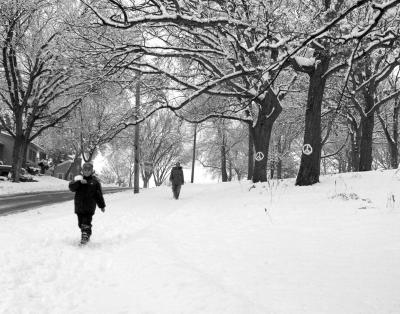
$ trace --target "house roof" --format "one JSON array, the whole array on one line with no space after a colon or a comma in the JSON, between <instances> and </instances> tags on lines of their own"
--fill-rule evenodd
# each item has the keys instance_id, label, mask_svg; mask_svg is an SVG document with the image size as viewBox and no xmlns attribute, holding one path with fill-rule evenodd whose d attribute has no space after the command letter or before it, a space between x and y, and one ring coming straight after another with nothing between
<instances>
[{"instance_id":1,"label":"house roof","mask_svg":"<svg viewBox=\"0 0 400 314\"><path fill-rule=\"evenodd\" d=\"M29 144L31 145L38 150L42 152L45 152L44 148L43 148L40 146L32 142ZM11 135L3 131L0 131L0 135L2 135L8 137L12 137ZM4 145L4 141L3 143L0 139L0 145Z\"/></svg>"},{"instance_id":2,"label":"house roof","mask_svg":"<svg viewBox=\"0 0 400 314\"><path fill-rule=\"evenodd\" d=\"M40 146L34 143L29 143L40 151L43 152L45 152L44 148L43 148Z\"/></svg>"},{"instance_id":3,"label":"house roof","mask_svg":"<svg viewBox=\"0 0 400 314\"><path fill-rule=\"evenodd\" d=\"M58 164L56 165L59 166L63 166L63 165L72 163L74 161L68 160L65 161Z\"/></svg>"}]
</instances>

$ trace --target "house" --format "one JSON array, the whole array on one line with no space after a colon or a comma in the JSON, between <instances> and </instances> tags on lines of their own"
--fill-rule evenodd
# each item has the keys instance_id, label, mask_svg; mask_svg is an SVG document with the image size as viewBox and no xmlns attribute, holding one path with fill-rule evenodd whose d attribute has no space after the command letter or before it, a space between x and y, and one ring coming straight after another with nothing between
<instances>
[{"instance_id":1,"label":"house","mask_svg":"<svg viewBox=\"0 0 400 314\"><path fill-rule=\"evenodd\" d=\"M54 166L53 175L55 177L60 178L58 179L72 180L76 175L80 174L81 170L81 166L82 160L81 158L77 158L75 161L69 160L63 162ZM71 169L68 178L65 177L67 172L70 167L71 167ZM71 166L72 163L72 168Z\"/></svg>"},{"instance_id":2,"label":"house","mask_svg":"<svg viewBox=\"0 0 400 314\"><path fill-rule=\"evenodd\" d=\"M8 134L4 132L0 131L0 161L2 161L4 165L12 165L12 157L13 153L14 141L13 137ZM33 143L30 143L27 149L26 161L28 165L35 166L37 167L40 160L46 159L46 155L43 149L39 146Z\"/></svg>"}]
</instances>

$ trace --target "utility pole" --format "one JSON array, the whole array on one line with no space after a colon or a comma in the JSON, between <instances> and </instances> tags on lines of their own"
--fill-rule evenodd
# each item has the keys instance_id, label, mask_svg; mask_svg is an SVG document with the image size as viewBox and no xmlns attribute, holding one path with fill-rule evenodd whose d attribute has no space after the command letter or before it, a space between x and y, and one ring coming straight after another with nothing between
<instances>
[{"instance_id":1,"label":"utility pole","mask_svg":"<svg viewBox=\"0 0 400 314\"><path fill-rule=\"evenodd\" d=\"M198 123L194 124L194 136L193 145L192 162L192 166L191 179L191 183L194 183L194 173L195 163L196 151L196 147L197 129L197 124Z\"/></svg>"},{"instance_id":2,"label":"utility pole","mask_svg":"<svg viewBox=\"0 0 400 314\"><path fill-rule=\"evenodd\" d=\"M135 150L134 163L134 192L135 194L139 193L139 175L140 149L139 136L140 128L138 123L136 122L135 127L135 131L134 146ZM139 71L137 74L136 88L135 91L135 111L136 109L135 119L138 120L138 116L140 105L140 85L141 75Z\"/></svg>"}]
</instances>

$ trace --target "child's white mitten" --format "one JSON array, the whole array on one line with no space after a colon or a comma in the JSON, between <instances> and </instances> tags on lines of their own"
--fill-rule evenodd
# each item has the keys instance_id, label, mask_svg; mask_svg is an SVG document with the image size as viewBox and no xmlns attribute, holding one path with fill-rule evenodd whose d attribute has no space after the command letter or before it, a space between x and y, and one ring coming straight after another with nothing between
<instances>
[{"instance_id":1,"label":"child's white mitten","mask_svg":"<svg viewBox=\"0 0 400 314\"><path fill-rule=\"evenodd\" d=\"M80 181L84 178L83 177L82 175L78 175L74 177L74 181Z\"/></svg>"}]
</instances>

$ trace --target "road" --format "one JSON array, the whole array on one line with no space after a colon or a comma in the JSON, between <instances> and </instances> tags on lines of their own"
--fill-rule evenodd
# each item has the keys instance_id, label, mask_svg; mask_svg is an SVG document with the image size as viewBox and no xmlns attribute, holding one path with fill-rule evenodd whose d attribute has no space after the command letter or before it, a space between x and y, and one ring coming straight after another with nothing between
<instances>
[{"instance_id":1,"label":"road","mask_svg":"<svg viewBox=\"0 0 400 314\"><path fill-rule=\"evenodd\" d=\"M61 202L69 201L74 198L74 194L68 190L66 191L51 191L26 193L22 194L4 195L0 195L0 216L5 215L16 213L33 209L38 207ZM112 193L129 190L131 188L122 188L114 187L110 188L106 187L103 187L103 194Z\"/></svg>"}]
</instances>

